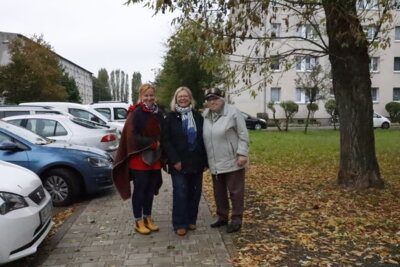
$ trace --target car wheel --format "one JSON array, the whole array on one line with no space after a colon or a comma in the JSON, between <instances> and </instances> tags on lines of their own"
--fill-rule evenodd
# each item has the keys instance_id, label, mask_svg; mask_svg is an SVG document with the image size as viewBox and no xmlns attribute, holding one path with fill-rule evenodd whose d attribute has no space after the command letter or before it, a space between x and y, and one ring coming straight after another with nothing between
<instances>
[{"instance_id":1,"label":"car wheel","mask_svg":"<svg viewBox=\"0 0 400 267\"><path fill-rule=\"evenodd\" d=\"M261 124L257 123L256 123L254 127L255 130L261 130L262 126L261 128Z\"/></svg>"},{"instance_id":2,"label":"car wheel","mask_svg":"<svg viewBox=\"0 0 400 267\"><path fill-rule=\"evenodd\" d=\"M43 184L45 188L51 196L54 206L65 206L71 204L76 198L80 192L80 187L79 182L75 174L71 170L60 168L47 171L43 176Z\"/></svg>"},{"instance_id":3,"label":"car wheel","mask_svg":"<svg viewBox=\"0 0 400 267\"><path fill-rule=\"evenodd\" d=\"M383 129L389 129L390 126L388 122L384 122L381 127Z\"/></svg>"}]
</instances>

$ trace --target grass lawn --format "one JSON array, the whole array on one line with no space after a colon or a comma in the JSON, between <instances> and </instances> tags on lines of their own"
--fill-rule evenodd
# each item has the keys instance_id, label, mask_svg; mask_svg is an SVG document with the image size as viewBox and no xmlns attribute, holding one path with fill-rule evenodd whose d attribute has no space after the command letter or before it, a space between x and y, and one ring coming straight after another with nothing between
<instances>
[{"instance_id":1,"label":"grass lawn","mask_svg":"<svg viewBox=\"0 0 400 267\"><path fill-rule=\"evenodd\" d=\"M383 130L375 129L377 155L386 189L382 190L348 191L339 188L336 183L336 176L338 171L339 143L339 132L329 130L311 131L306 135L302 132L290 132L286 133L259 131L251 131L251 146L250 165L246 174L246 182L244 226L241 232L232 235L236 252L233 261L236 266L387 266L399 266L400 259L400 129ZM210 177L205 177L205 191L210 205L214 206Z\"/></svg>"}]
</instances>

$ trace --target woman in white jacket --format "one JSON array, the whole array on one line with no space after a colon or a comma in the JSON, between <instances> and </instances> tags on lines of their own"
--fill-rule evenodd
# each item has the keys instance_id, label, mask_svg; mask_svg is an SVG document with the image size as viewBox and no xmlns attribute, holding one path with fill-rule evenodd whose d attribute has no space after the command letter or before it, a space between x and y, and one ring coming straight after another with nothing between
<instances>
[{"instance_id":1,"label":"woman in white jacket","mask_svg":"<svg viewBox=\"0 0 400 267\"><path fill-rule=\"evenodd\" d=\"M218 227L228 225L227 230L228 233L236 232L241 230L244 207L244 187L245 167L248 161L249 141L249 137L244 118L239 110L230 104L225 103L224 98L225 92L217 88L213 88L205 90L205 97L208 107L204 112L203 137L207 153L209 168L212 175L214 194L217 210L218 219L209 226L214 227ZM230 198L232 207L230 224L228 226L229 218L229 200Z\"/></svg>"}]
</instances>

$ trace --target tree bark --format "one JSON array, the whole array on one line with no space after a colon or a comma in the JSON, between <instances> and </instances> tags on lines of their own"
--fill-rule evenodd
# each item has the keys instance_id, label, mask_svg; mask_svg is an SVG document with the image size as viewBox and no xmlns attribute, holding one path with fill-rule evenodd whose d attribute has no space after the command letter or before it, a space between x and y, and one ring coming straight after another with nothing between
<instances>
[{"instance_id":1,"label":"tree bark","mask_svg":"<svg viewBox=\"0 0 400 267\"><path fill-rule=\"evenodd\" d=\"M323 4L326 16L327 30L329 41L329 58L332 67L333 89L338 106L340 117L340 164L338 176L338 182L340 186L350 189L383 188L384 186L375 152L375 145L373 125L373 109L371 91L371 81L369 71L369 63L368 44L365 38L362 38L363 33L360 21L357 16L355 0L324 0Z\"/></svg>"}]
</instances>

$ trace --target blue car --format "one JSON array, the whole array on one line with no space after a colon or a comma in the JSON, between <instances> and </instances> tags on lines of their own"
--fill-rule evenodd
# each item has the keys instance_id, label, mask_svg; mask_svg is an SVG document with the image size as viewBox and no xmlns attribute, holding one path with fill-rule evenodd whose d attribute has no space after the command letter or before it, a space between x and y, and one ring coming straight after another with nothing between
<instances>
[{"instance_id":1,"label":"blue car","mask_svg":"<svg viewBox=\"0 0 400 267\"><path fill-rule=\"evenodd\" d=\"M111 176L111 172L113 161L112 157L106 152L102 150L89 147L72 145L62 142L51 140L40 136L30 131L0 120L0 159L9 162L22 166L36 173L42 180L44 186L52 197L53 205L58 206L64 206L72 203L79 196L84 193L90 194L113 187Z\"/></svg>"}]
</instances>

